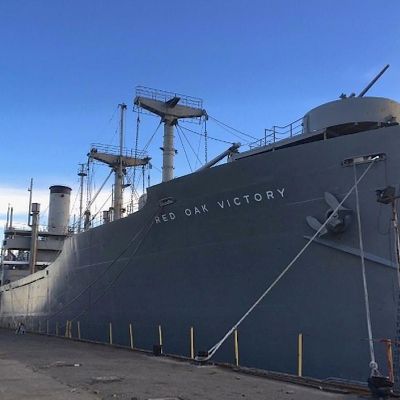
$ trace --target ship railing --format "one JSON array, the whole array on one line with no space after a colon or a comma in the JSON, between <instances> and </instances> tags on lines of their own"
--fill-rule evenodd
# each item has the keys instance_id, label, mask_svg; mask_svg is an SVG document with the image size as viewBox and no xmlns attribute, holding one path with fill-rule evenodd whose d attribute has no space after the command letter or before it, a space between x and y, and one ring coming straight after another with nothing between
<instances>
[{"instance_id":1,"label":"ship railing","mask_svg":"<svg viewBox=\"0 0 400 400\"><path fill-rule=\"evenodd\" d=\"M180 99L179 104L182 105L195 108L202 109L203 105L202 99L198 98L177 93L160 90L142 86L136 86L136 97L144 97L159 101L166 102L170 100L175 97L179 97ZM139 106L135 105L133 110L137 111Z\"/></svg>"},{"instance_id":2,"label":"ship railing","mask_svg":"<svg viewBox=\"0 0 400 400\"><path fill-rule=\"evenodd\" d=\"M18 231L31 231L32 227L26 224L18 223L13 222L12 226L6 226L5 229L7 232ZM38 227L39 233L40 235L40 232L48 232L48 226L46 225L39 225Z\"/></svg>"},{"instance_id":3,"label":"ship railing","mask_svg":"<svg viewBox=\"0 0 400 400\"><path fill-rule=\"evenodd\" d=\"M300 118L286 125L282 126L275 125L270 129L264 129L264 137L256 141L248 144L250 149L265 146L274 145L285 139L291 138L299 135L303 133L303 118Z\"/></svg>"},{"instance_id":4,"label":"ship railing","mask_svg":"<svg viewBox=\"0 0 400 400\"><path fill-rule=\"evenodd\" d=\"M103 217L101 211L105 211L105 209L101 209L91 216L90 223L90 228L92 228L105 224L104 218ZM132 203L130 202L124 204L123 207L125 210L125 216L127 216L138 211L139 209L139 202L137 201ZM72 235L78 233L79 219L72 224L68 227L68 234ZM81 224L81 228L83 232L84 219L82 219Z\"/></svg>"},{"instance_id":5,"label":"ship railing","mask_svg":"<svg viewBox=\"0 0 400 400\"><path fill-rule=\"evenodd\" d=\"M120 155L120 148L119 146L109 145L98 143L92 143L90 147L92 151L93 149L97 150L99 152L115 155ZM122 155L128 157L140 158L144 158L147 157L147 152L142 150L139 150L135 152L133 149L125 148L125 146L122 150Z\"/></svg>"}]
</instances>

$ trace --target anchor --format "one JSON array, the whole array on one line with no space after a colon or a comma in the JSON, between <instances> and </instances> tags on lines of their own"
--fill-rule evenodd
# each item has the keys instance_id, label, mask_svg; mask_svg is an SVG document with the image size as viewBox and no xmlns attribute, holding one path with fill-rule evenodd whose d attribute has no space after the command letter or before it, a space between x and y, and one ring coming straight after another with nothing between
<instances>
[{"instance_id":1,"label":"anchor","mask_svg":"<svg viewBox=\"0 0 400 400\"><path fill-rule=\"evenodd\" d=\"M326 235L329 231L334 234L338 234L344 232L348 227L351 221L353 212L349 209L342 206L340 206L334 215L332 215L333 211L337 208L340 203L334 195L328 192L324 192L324 198L326 202L330 208L326 212L326 216L325 221L330 218L329 222L327 223L325 228L322 229L319 235L320 236ZM317 231L320 229L323 224L316 218L312 216L307 216L306 220L309 226L313 229Z\"/></svg>"}]
</instances>

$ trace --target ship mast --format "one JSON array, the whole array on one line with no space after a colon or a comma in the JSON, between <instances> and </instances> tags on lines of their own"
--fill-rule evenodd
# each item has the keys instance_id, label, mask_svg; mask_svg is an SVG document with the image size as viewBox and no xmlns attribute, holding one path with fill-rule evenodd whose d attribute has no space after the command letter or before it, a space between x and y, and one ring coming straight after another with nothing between
<instances>
[{"instance_id":1,"label":"ship mast","mask_svg":"<svg viewBox=\"0 0 400 400\"><path fill-rule=\"evenodd\" d=\"M33 178L31 178L30 183L30 185L28 189L29 193L29 198L28 215L28 226L31 226L31 212L32 198L33 182Z\"/></svg>"},{"instance_id":2,"label":"ship mast","mask_svg":"<svg viewBox=\"0 0 400 400\"><path fill-rule=\"evenodd\" d=\"M120 108L120 135L119 158L118 163L114 169L115 174L114 193L114 201L113 205L114 211L114 219L120 219L122 214L123 192L123 180L124 176L122 159L123 153L124 131L124 122L125 112L127 108L126 104L122 103L117 106Z\"/></svg>"},{"instance_id":3,"label":"ship mast","mask_svg":"<svg viewBox=\"0 0 400 400\"><path fill-rule=\"evenodd\" d=\"M114 173L113 210L114 208L113 216L113 220L121 219L123 212L123 201L124 177L127 167L134 167L148 164L150 157L139 158L130 156L124 148L124 124L125 112L127 108L126 104L122 103L117 106L120 108L120 135L119 146L116 152L110 146L106 147L99 145L94 145L90 151L89 156L96 160L106 164L111 167Z\"/></svg>"},{"instance_id":4,"label":"ship mast","mask_svg":"<svg viewBox=\"0 0 400 400\"><path fill-rule=\"evenodd\" d=\"M78 233L81 232L81 228L83 217L83 195L84 177L88 175L87 174L84 168L85 164L81 163L83 164L80 164L81 168L79 172L78 171L78 175L80 178L80 197L79 210L78 229Z\"/></svg>"},{"instance_id":5,"label":"ship mast","mask_svg":"<svg viewBox=\"0 0 400 400\"><path fill-rule=\"evenodd\" d=\"M143 87L136 87L136 96L134 103L136 107L140 107L148 111L161 117L161 120L164 124L164 131L163 146L161 149L163 153L162 182L166 182L172 180L174 176L174 157L176 153L174 146L174 127L178 122L179 119L189 119L207 117L206 111L202 107L202 103L201 99L181 95Z\"/></svg>"},{"instance_id":6,"label":"ship mast","mask_svg":"<svg viewBox=\"0 0 400 400\"><path fill-rule=\"evenodd\" d=\"M35 273L37 269L36 264L37 257L38 237L39 222L40 204L38 203L31 203L31 218L32 216L31 223L32 228L31 235L30 252L29 261L29 269L31 274Z\"/></svg>"}]
</instances>

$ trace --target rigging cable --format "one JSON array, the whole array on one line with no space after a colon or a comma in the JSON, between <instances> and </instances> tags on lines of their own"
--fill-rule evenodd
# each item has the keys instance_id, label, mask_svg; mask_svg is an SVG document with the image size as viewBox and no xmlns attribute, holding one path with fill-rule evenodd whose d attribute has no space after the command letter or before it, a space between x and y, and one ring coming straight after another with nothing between
<instances>
[{"instance_id":1,"label":"rigging cable","mask_svg":"<svg viewBox=\"0 0 400 400\"><path fill-rule=\"evenodd\" d=\"M157 167L156 165L152 164L152 168L155 168L158 172L162 173L162 169Z\"/></svg>"},{"instance_id":2,"label":"rigging cable","mask_svg":"<svg viewBox=\"0 0 400 400\"><path fill-rule=\"evenodd\" d=\"M146 151L154 137L162 123L162 121L161 119L157 127L153 133L144 147L144 149L142 150Z\"/></svg>"},{"instance_id":3,"label":"rigging cable","mask_svg":"<svg viewBox=\"0 0 400 400\"><path fill-rule=\"evenodd\" d=\"M72 206L71 208L72 212L75 208L79 194L79 190L77 190L76 193L74 201ZM79 177L77 180L77 181L79 185Z\"/></svg>"},{"instance_id":4,"label":"rigging cable","mask_svg":"<svg viewBox=\"0 0 400 400\"><path fill-rule=\"evenodd\" d=\"M92 206L96 199L99 194L109 179L112 173L114 172L112 168L106 178L98 190L93 198L94 199L91 199L86 208L86 211L90 211L91 206ZM93 218L91 218L91 223L97 215L101 210L105 203L107 202L110 196L109 196L98 211L94 214ZM83 219L84 215L84 213L82 216ZM80 218L79 218L78 221L82 219ZM83 222L81 221L80 221L81 223Z\"/></svg>"},{"instance_id":5,"label":"rigging cable","mask_svg":"<svg viewBox=\"0 0 400 400\"><path fill-rule=\"evenodd\" d=\"M395 248L397 272L397 278L399 287L400 289L400 241L399 230L398 219L397 204L397 200L395 197L392 202L392 218L393 226L395 237Z\"/></svg>"},{"instance_id":6,"label":"rigging cable","mask_svg":"<svg viewBox=\"0 0 400 400\"><path fill-rule=\"evenodd\" d=\"M355 183L352 187L325 221L308 241L305 245L281 272L275 280L242 316L215 345L211 347L207 353L208 355L205 357L196 356L196 361L206 361L210 360L222 345L238 327L251 313L265 297L277 284L290 269L314 240L322 231L344 203L347 200L358 184L365 176L374 164L377 158L378 157L372 159L371 163L362 174L355 182Z\"/></svg>"},{"instance_id":7,"label":"rigging cable","mask_svg":"<svg viewBox=\"0 0 400 400\"><path fill-rule=\"evenodd\" d=\"M90 156L88 156L87 167L87 174L86 187L87 185L86 192L86 199L87 205L86 209L90 211L88 205L90 204L91 194L91 186L93 177L94 169L93 161ZM90 168L92 165L92 171Z\"/></svg>"},{"instance_id":8,"label":"rigging cable","mask_svg":"<svg viewBox=\"0 0 400 400\"><path fill-rule=\"evenodd\" d=\"M110 193L106 200L103 203L99 209L93 216L91 219L91 222L95 221L94 220L100 212L104 207L105 205L110 199L112 195L112 193Z\"/></svg>"},{"instance_id":9,"label":"rigging cable","mask_svg":"<svg viewBox=\"0 0 400 400\"><path fill-rule=\"evenodd\" d=\"M228 125L209 115L207 116L214 121L222 126L223 126L236 132L253 140L257 140L259 139L255 137L239 130Z\"/></svg>"},{"instance_id":10,"label":"rigging cable","mask_svg":"<svg viewBox=\"0 0 400 400\"><path fill-rule=\"evenodd\" d=\"M202 141L202 137L200 135L197 147L197 154L200 154L200 150ZM195 165L194 169L195 168L196 170L197 166L198 163L196 159ZM199 164L202 165L202 163Z\"/></svg>"},{"instance_id":11,"label":"rigging cable","mask_svg":"<svg viewBox=\"0 0 400 400\"><path fill-rule=\"evenodd\" d=\"M116 106L111 116L108 121L105 125L102 130L103 130L103 132L106 127L108 128L107 125L110 125L114 118L117 112L119 107L117 106ZM117 133L117 129L118 129L117 127L113 133L112 132L111 138L106 142L110 143L113 143L115 137Z\"/></svg>"},{"instance_id":12,"label":"rigging cable","mask_svg":"<svg viewBox=\"0 0 400 400\"><path fill-rule=\"evenodd\" d=\"M142 168L142 193L146 192L145 191L145 165L143 165Z\"/></svg>"},{"instance_id":13,"label":"rigging cable","mask_svg":"<svg viewBox=\"0 0 400 400\"><path fill-rule=\"evenodd\" d=\"M190 161L188 156L183 142L180 134L179 129L175 130L177 131L179 139L181 143L185 156L191 172L193 171ZM177 127L178 129L178 126Z\"/></svg>"},{"instance_id":14,"label":"rigging cable","mask_svg":"<svg viewBox=\"0 0 400 400\"><path fill-rule=\"evenodd\" d=\"M97 133L97 137L102 140L106 140L106 143L112 143L114 139L114 135L118 132L116 131L114 132L110 138L111 139L107 139L106 135L108 131L109 126L113 120L117 112L119 107L117 105L113 110L111 115L109 119L105 122L102 125L100 129ZM104 131L107 129L107 132Z\"/></svg>"},{"instance_id":15,"label":"rigging cable","mask_svg":"<svg viewBox=\"0 0 400 400\"><path fill-rule=\"evenodd\" d=\"M199 161L200 165L202 165L202 163L199 157L198 153L196 153L194 149L183 130L181 130L181 132L182 134L189 146L197 160Z\"/></svg>"},{"instance_id":16,"label":"rigging cable","mask_svg":"<svg viewBox=\"0 0 400 400\"><path fill-rule=\"evenodd\" d=\"M145 152L151 143L158 130L162 123L162 121L161 119L157 127L151 136L143 149L144 153ZM135 181L131 182L134 186L134 190L135 194L139 197L138 193L136 189L136 186L138 186L141 178L140 174Z\"/></svg>"},{"instance_id":17,"label":"rigging cable","mask_svg":"<svg viewBox=\"0 0 400 400\"><path fill-rule=\"evenodd\" d=\"M374 347L372 331L369 301L368 289L366 277L366 270L365 263L361 221L360 209L357 177L356 166L357 165L353 164L355 193L356 201L356 208L358 228L359 243L362 273L364 296L365 307L367 322L368 335L370 356L370 360L371 376L378 374L378 366L375 359Z\"/></svg>"},{"instance_id":18,"label":"rigging cable","mask_svg":"<svg viewBox=\"0 0 400 400\"><path fill-rule=\"evenodd\" d=\"M138 244L135 248L133 252L128 259L127 263L125 265L117 276L117 278L112 281L112 285L115 281L126 268L131 260L138 250L141 244L145 238L148 232L152 226L155 220L154 218L160 211L161 207L159 207L155 213L151 217L151 223L146 226L146 224L131 238L127 245L107 267L87 286L81 291L59 310L47 318L51 319L63 312L63 311L77 300L96 284L116 263L128 250L135 240L139 237L142 232L146 231L142 238L140 240ZM89 307L94 304L92 302ZM110 288L108 286L106 289Z\"/></svg>"},{"instance_id":19,"label":"rigging cable","mask_svg":"<svg viewBox=\"0 0 400 400\"><path fill-rule=\"evenodd\" d=\"M155 221L154 216L159 213L160 209L159 208L153 217L152 215L152 223L148 226L146 231L129 257L126 263L100 294L95 298L93 302L89 303L90 304L79 313L79 314L72 318L72 320L75 320L83 315L103 297L107 292L115 283L126 269L129 265L131 261L136 254L145 238L147 234L150 230ZM130 246L131 242L127 248Z\"/></svg>"},{"instance_id":20,"label":"rigging cable","mask_svg":"<svg viewBox=\"0 0 400 400\"><path fill-rule=\"evenodd\" d=\"M138 145L139 137L140 117L140 107L138 107L137 111L136 132L135 139L135 143L134 156L138 158ZM134 165L133 169L133 173L131 183L131 200L130 205L132 211L133 209L133 199L135 192L136 169Z\"/></svg>"},{"instance_id":21,"label":"rigging cable","mask_svg":"<svg viewBox=\"0 0 400 400\"><path fill-rule=\"evenodd\" d=\"M208 138L207 125L207 121L205 118L204 123L204 145L205 163L209 162L208 161Z\"/></svg>"},{"instance_id":22,"label":"rigging cable","mask_svg":"<svg viewBox=\"0 0 400 400\"><path fill-rule=\"evenodd\" d=\"M98 190L94 196L91 200L88 206L88 210L93 205L97 197L107 182L111 175L114 171L115 170L111 169L109 174L108 174L106 178L99 189Z\"/></svg>"},{"instance_id":23,"label":"rigging cable","mask_svg":"<svg viewBox=\"0 0 400 400\"><path fill-rule=\"evenodd\" d=\"M235 143L224 140L220 139L207 135L207 138L219 142L231 145ZM183 126L179 126L183 129L200 136L203 137L204 137L204 134L200 133Z\"/></svg>"}]
</instances>

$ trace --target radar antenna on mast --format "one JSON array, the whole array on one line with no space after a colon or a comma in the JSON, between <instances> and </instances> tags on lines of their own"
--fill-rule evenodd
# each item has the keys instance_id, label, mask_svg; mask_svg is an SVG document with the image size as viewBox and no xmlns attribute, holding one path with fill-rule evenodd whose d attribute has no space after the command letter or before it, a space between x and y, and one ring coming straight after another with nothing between
<instances>
[{"instance_id":1,"label":"radar antenna on mast","mask_svg":"<svg viewBox=\"0 0 400 400\"><path fill-rule=\"evenodd\" d=\"M164 136L162 149L163 153L162 181L166 182L173 179L174 175L174 158L176 151L174 147L174 127L179 119L191 119L204 117L207 118L207 113L202 107L202 100L196 98L144 87L138 86L136 89L136 96L134 102L136 107L140 107L148 111L161 117L162 122L164 122Z\"/></svg>"}]
</instances>

